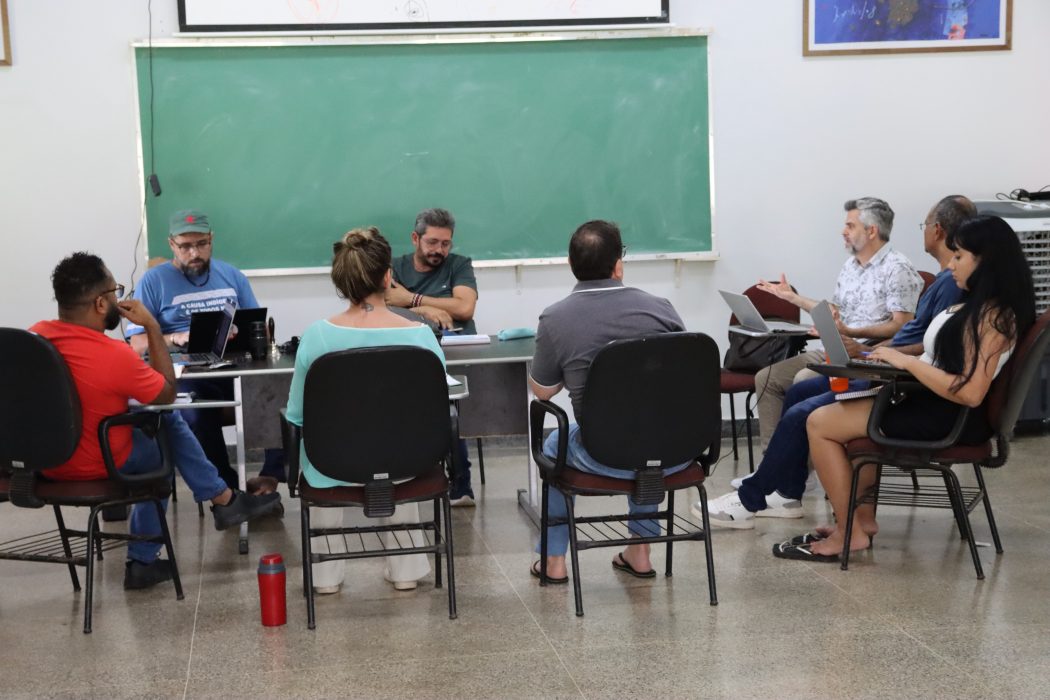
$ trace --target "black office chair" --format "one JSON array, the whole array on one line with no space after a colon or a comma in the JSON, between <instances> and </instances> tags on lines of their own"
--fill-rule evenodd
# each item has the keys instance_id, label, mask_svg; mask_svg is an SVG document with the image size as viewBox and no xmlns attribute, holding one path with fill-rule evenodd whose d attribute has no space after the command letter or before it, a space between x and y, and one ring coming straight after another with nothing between
<instances>
[{"instance_id":1,"label":"black office chair","mask_svg":"<svg viewBox=\"0 0 1050 700\"><path fill-rule=\"evenodd\" d=\"M345 350L324 355L312 364L305 379L302 435L292 428L288 457L298 463L298 438L303 440L307 456L316 470L329 478L362 485L317 489L300 476L298 486L301 508L304 592L307 599L309 629L316 628L311 565L324 561L428 553L435 554L435 587L442 587L442 555L447 556L449 618L456 619L455 581L448 478L442 466L450 464L458 432L454 412L450 409L444 369L436 354L418 347L396 346ZM375 518L392 516L395 505L432 500L435 512L432 521L406 524L316 529L310 526L310 509L318 507L363 507L366 517ZM432 536L432 545L368 549L364 535L383 532L419 531ZM312 550L311 536L356 536L355 550L338 553L317 553Z\"/></svg>"},{"instance_id":2,"label":"black office chair","mask_svg":"<svg viewBox=\"0 0 1050 700\"><path fill-rule=\"evenodd\" d=\"M0 423L0 491L14 506L29 508L52 506L58 526L57 541L52 531L0 543L0 559L67 564L75 592L81 589L75 566L86 566L86 583L83 632L91 633L94 561L102 558L102 550L132 540L164 543L172 567L173 581L178 600L184 596L161 500L170 494L172 463L165 433L159 429L160 415L153 413L127 413L105 418L99 425L99 441L109 478L89 481L49 481L39 472L63 464L73 455L81 436L81 410L76 388L64 359L48 340L22 329L0 328L0 413L4 418ZM108 432L116 426L133 426L157 437L163 458L161 466L153 472L125 476L115 467ZM98 516L104 508L149 501L158 509L162 531L160 538L101 531ZM90 507L86 531L70 529L65 524L60 507Z\"/></svg>"},{"instance_id":3,"label":"black office chair","mask_svg":"<svg viewBox=\"0 0 1050 700\"><path fill-rule=\"evenodd\" d=\"M981 469L1004 467L1009 455L1009 440L1034 376L1045 359L1050 340L1050 311L1045 311L1018 344L1011 358L993 382L983 403L994 434L990 440L980 445L957 445L970 410L961 406L958 417L949 435L940 440L926 441L889 438L882 433L880 425L897 392L886 390L878 392L869 420L867 437L853 440L846 445L853 467L850 502L846 520L845 542L841 556L841 569L848 569L853 515L857 506L864 503L952 509L962 539L967 540L978 580L984 575L969 515L979 504L983 504L996 552L1001 555L1003 549ZM885 477L888 467L896 468L896 474L932 473L943 480L943 485L919 485L917 480L907 484ZM858 493L860 471L871 465L877 470L876 483L869 493ZM977 486L962 487L952 467L963 464L972 465ZM897 391L922 390L912 383L898 383Z\"/></svg>"},{"instance_id":4,"label":"black office chair","mask_svg":"<svg viewBox=\"0 0 1050 700\"><path fill-rule=\"evenodd\" d=\"M717 345L708 335L693 333L672 333L637 339L611 342L596 355L590 367L583 398L581 429L584 447L594 459L607 466L637 472L634 480L610 478L578 471L566 463L568 418L563 410L549 401L534 400L530 407L532 451L542 479L541 532L541 586L546 582L547 526L568 524L576 616L583 616L578 550L643 543L666 543L665 576L672 576L673 542L687 540L704 540L711 603L718 604L704 480L719 456L721 429L719 381L721 369ZM659 504L667 497L667 507L649 516L620 515L577 517L570 497L566 519L551 519L548 513L549 492L552 487L566 495L631 495L638 504ZM701 526L674 513L675 491L696 486L702 510ZM542 452L544 417L549 413L557 419L559 435L557 456L552 460ZM662 521L659 533L649 537L629 538L627 524L630 519ZM665 478L661 469L691 461L686 469Z\"/></svg>"}]
</instances>

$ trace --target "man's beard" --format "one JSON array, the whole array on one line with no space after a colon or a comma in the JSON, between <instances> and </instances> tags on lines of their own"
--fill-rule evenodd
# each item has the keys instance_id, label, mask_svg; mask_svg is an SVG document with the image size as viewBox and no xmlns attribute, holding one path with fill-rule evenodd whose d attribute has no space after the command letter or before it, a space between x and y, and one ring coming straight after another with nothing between
<instances>
[{"instance_id":1,"label":"man's beard","mask_svg":"<svg viewBox=\"0 0 1050 700\"><path fill-rule=\"evenodd\" d=\"M183 265L183 270L184 274L196 277L204 276L210 270L210 260L202 260L199 265L192 265L188 263Z\"/></svg>"},{"instance_id":2,"label":"man's beard","mask_svg":"<svg viewBox=\"0 0 1050 700\"><path fill-rule=\"evenodd\" d=\"M121 317L118 306L115 304L111 304L107 310L104 321L106 330L109 331L116 329L120 324Z\"/></svg>"},{"instance_id":3,"label":"man's beard","mask_svg":"<svg viewBox=\"0 0 1050 700\"><path fill-rule=\"evenodd\" d=\"M432 268L436 268L441 266L447 257L441 254L429 254L424 257L427 264Z\"/></svg>"}]
</instances>

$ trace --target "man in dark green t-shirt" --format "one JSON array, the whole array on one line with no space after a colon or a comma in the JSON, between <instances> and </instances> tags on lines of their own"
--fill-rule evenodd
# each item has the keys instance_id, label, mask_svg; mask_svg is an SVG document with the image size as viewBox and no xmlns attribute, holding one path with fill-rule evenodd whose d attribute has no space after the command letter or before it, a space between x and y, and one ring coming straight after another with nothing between
<instances>
[{"instance_id":1,"label":"man in dark green t-shirt","mask_svg":"<svg viewBox=\"0 0 1050 700\"><path fill-rule=\"evenodd\" d=\"M414 252L398 257L393 262L394 284L388 289L386 300L389 305L406 308L443 329L461 329L464 334L476 333L473 317L478 296L476 280L470 258L451 253L455 220L447 210L435 208L424 210L417 215L411 236Z\"/></svg>"},{"instance_id":2,"label":"man in dark green t-shirt","mask_svg":"<svg viewBox=\"0 0 1050 700\"><path fill-rule=\"evenodd\" d=\"M473 318L478 295L476 280L470 258L451 253L455 219L447 210L435 208L421 211L417 216L411 237L414 251L393 260L393 283L387 291L386 298L387 305L405 308L443 329L458 329L465 334L476 334ZM471 485L470 464L465 441L461 439L458 445L458 463L457 475L450 489L451 506L473 506L475 502Z\"/></svg>"}]
</instances>

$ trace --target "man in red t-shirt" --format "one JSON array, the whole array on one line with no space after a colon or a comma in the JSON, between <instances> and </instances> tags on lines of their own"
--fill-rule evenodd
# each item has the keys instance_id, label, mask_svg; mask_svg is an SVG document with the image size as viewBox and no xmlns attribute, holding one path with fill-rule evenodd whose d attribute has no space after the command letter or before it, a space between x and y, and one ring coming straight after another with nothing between
<instances>
[{"instance_id":1,"label":"man in red t-shirt","mask_svg":"<svg viewBox=\"0 0 1050 700\"><path fill-rule=\"evenodd\" d=\"M126 412L130 397L144 404L166 404L175 401L176 381L173 365L158 323L138 300L119 301L123 291L99 257L81 251L61 261L51 275L58 310L59 320L38 322L30 330L51 341L69 366L80 400L82 415L82 435L73 456L64 464L44 472L43 477L54 480L87 480L108 478L96 433L103 417ZM232 491L220 477L178 411L162 414L162 429L167 432L175 465L198 502L210 500L217 530L223 530L273 510L280 502L279 493L258 496ZM115 463L123 473L140 473L156 469L162 457L155 442L128 425L113 428L110 438ZM135 541L129 543L124 582L125 589L146 588L171 578L170 561L157 559L161 544ZM104 335L118 326L122 317L145 328L150 350L148 365L127 344ZM157 511L151 502L134 506L128 530L133 534L159 535L161 531Z\"/></svg>"}]
</instances>

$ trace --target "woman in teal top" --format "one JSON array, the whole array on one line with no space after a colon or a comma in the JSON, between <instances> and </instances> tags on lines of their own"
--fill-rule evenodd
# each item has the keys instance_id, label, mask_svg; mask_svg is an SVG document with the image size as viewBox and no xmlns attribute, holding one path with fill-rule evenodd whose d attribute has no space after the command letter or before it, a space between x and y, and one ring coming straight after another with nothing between
<instances>
[{"instance_id":1,"label":"woman in teal top","mask_svg":"<svg viewBox=\"0 0 1050 700\"><path fill-rule=\"evenodd\" d=\"M302 426L304 385L308 369L317 358L331 352L355 348L397 345L412 345L431 350L444 362L444 356L434 335L428 327L408 320L388 310L384 300L385 291L391 284L391 247L376 227L350 230L334 247L331 278L340 296L351 302L346 310L328 319L317 321L306 330L300 341L287 406L287 420ZM415 589L417 580L430 574L430 563L425 553L386 558L385 578L399 590ZM321 594L338 592L344 576L344 560L313 564L314 592ZM300 446L300 462L302 475L314 487L331 487L345 484L318 473L307 457L304 444ZM322 508L314 511L311 518L313 526L319 528L338 528L350 509ZM347 550L343 536L313 537L313 549L318 552L340 552ZM418 505L414 504L398 505L393 516L381 520L385 523L419 522ZM411 533L414 546L426 546L422 534L417 531ZM386 545L393 548L398 546L391 533L383 533Z\"/></svg>"}]
</instances>

